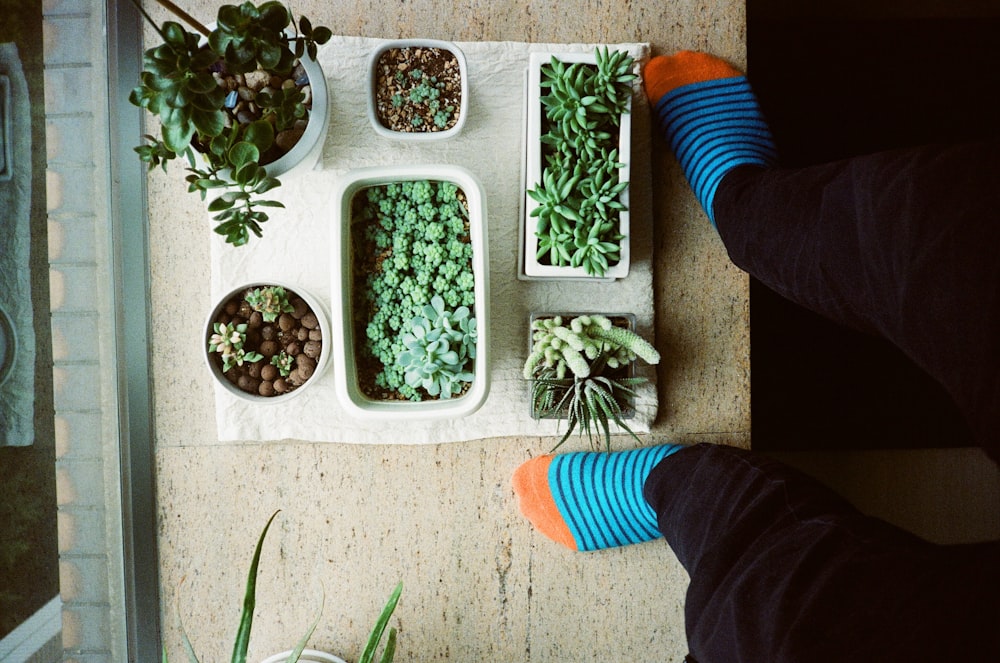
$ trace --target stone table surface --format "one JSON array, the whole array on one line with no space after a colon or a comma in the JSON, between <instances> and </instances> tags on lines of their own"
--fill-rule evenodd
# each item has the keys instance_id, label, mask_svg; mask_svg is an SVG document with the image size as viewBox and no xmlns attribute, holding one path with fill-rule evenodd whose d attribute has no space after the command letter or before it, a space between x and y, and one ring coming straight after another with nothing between
<instances>
[{"instance_id":1,"label":"stone table surface","mask_svg":"<svg viewBox=\"0 0 1000 663\"><path fill-rule=\"evenodd\" d=\"M586 660L681 661L686 651L683 616L687 576L664 541L589 554L574 554L537 535L518 513L509 478L519 464L552 448L552 439L518 437L426 446L327 444L295 441L220 444L216 436L212 381L196 353L176 353L197 339L209 302L209 222L198 196L188 195L179 169L149 175L152 340L159 547L166 642L172 659L182 660L175 608L179 590L182 620L204 661L225 657L238 619L245 574L257 534L272 511L282 509L263 551L251 660L291 647L311 621L321 600L325 607L311 646L356 661L372 623L396 581L404 581L403 596L392 622L400 629L396 661L582 661ZM643 443L704 441L750 447L749 312L747 277L728 262L724 249L659 138L653 141L655 333L663 359L658 368L660 414ZM550 2L528 0L447 2L425 0L320 2L299 0L292 8L339 34L384 38L426 37L452 40L581 43L649 42L654 55L684 49L706 50L745 66L745 10L743 2L570 0ZM209 22L220 2L185 2L190 13ZM149 13L159 22L168 15L147 0ZM585 448L574 439L565 449ZM624 437L617 448L636 445Z\"/></svg>"}]
</instances>

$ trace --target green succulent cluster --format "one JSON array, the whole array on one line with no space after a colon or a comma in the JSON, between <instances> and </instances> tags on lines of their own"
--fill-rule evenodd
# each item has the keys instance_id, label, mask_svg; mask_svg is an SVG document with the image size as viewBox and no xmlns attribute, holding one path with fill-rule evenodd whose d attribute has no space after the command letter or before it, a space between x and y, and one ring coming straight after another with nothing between
<instances>
[{"instance_id":1,"label":"green succulent cluster","mask_svg":"<svg viewBox=\"0 0 1000 663\"><path fill-rule=\"evenodd\" d=\"M143 10L144 15L159 33L164 43L145 51L139 86L133 89L128 100L135 105L148 110L160 120L160 138L145 136L148 142L134 149L151 170L181 156L187 158L189 192L198 192L203 200L211 189L229 189L208 205L218 224L214 230L235 246L247 243L251 233L259 237L268 216L261 208L284 206L280 202L260 198L281 183L268 175L260 160L273 147L276 130L288 125L289 118L305 116L302 94L284 93L265 100L272 112L256 122L242 124L227 114L225 90L218 84L212 72L244 73L258 69L285 75L306 52L314 58L318 47L330 39L333 33L326 27L314 27L306 17L300 17L296 35L285 34L292 24L291 12L280 2L269 1L257 6L248 1L238 5L223 5L218 10L216 28L211 32L184 15L208 40L203 44L200 36L171 20L158 27ZM197 167L194 152L201 152L207 166Z\"/></svg>"},{"instance_id":2,"label":"green succulent cluster","mask_svg":"<svg viewBox=\"0 0 1000 663\"><path fill-rule=\"evenodd\" d=\"M256 288L247 292L244 298L254 311L261 312L264 322L274 322L281 313L292 312L294 308L289 301L287 290L279 285L262 288Z\"/></svg>"},{"instance_id":3,"label":"green succulent cluster","mask_svg":"<svg viewBox=\"0 0 1000 663\"><path fill-rule=\"evenodd\" d=\"M352 216L354 245L353 254L358 262L356 273L366 275L355 280L355 309L357 338L364 340L361 353L379 362L383 368L376 377L376 386L418 400L422 395L406 382L404 370L396 360L406 349L402 338L404 328L438 297L444 308L454 310L475 305L471 244L469 239L468 212L461 190L452 182L419 180L369 187L354 198Z\"/></svg>"},{"instance_id":4,"label":"green succulent cluster","mask_svg":"<svg viewBox=\"0 0 1000 663\"><path fill-rule=\"evenodd\" d=\"M536 235L539 240L536 258L556 266L582 267L588 274L599 277L620 260L620 242L623 237L619 230L620 212L627 210L620 198L628 185L628 181L620 181L618 171L624 164L619 162L617 138L621 115L627 112L632 93L631 84L636 77L633 58L625 51L611 51L606 47L595 49L596 64L560 62L554 55L547 65L542 65L540 86L549 92L540 98L544 117L541 141L544 161L541 181L526 193L539 204L530 215L537 218Z\"/></svg>"},{"instance_id":5,"label":"green succulent cluster","mask_svg":"<svg viewBox=\"0 0 1000 663\"><path fill-rule=\"evenodd\" d=\"M393 95L390 102L393 107L398 108L407 102L414 104L425 104L434 114L434 123L439 128L445 128L455 110L454 105L442 106L439 97L446 86L434 76L428 76L420 69L415 69L410 71L408 75L400 71L395 74L396 82L402 84L409 82L410 86L407 94L400 92ZM415 127L423 124L423 119L419 116L415 116L412 121Z\"/></svg>"},{"instance_id":6,"label":"green succulent cluster","mask_svg":"<svg viewBox=\"0 0 1000 663\"><path fill-rule=\"evenodd\" d=\"M552 369L557 380L565 378L568 370L574 377L585 378L593 373L594 364L600 360L601 366L613 369L623 366L639 357L651 364L659 363L659 352L647 341L631 330L615 326L608 317L594 314L577 316L566 320L561 316L536 319L532 324L532 350L523 367L523 377L531 380L541 368Z\"/></svg>"},{"instance_id":7,"label":"green succulent cluster","mask_svg":"<svg viewBox=\"0 0 1000 663\"><path fill-rule=\"evenodd\" d=\"M264 357L256 352L246 352L243 346L246 341L247 323L235 325L228 323L217 323L213 325L213 333L209 339L209 352L216 352L220 354L223 362L223 372L226 372L235 365L242 366L244 362L254 363L260 360Z\"/></svg>"},{"instance_id":8,"label":"green succulent cluster","mask_svg":"<svg viewBox=\"0 0 1000 663\"><path fill-rule=\"evenodd\" d=\"M575 429L587 437L592 447L597 448L596 438L603 438L605 449L611 450L611 421L637 439L635 434L624 422L626 405L637 396L634 387L645 382L645 378L614 375L613 371L624 366L638 357L651 364L657 364L661 356L650 343L631 330L615 326L608 317L601 315L581 315L566 319L560 316L536 319L532 325L532 350L523 367L523 377L532 380L531 403L535 417L566 417L567 429L554 448L564 443Z\"/></svg>"},{"instance_id":9,"label":"green succulent cluster","mask_svg":"<svg viewBox=\"0 0 1000 663\"><path fill-rule=\"evenodd\" d=\"M470 309L463 305L452 311L447 310L442 297L434 296L430 304L423 307L421 314L410 319L402 331L402 342L405 349L397 358L396 364L403 369L406 384L413 389L422 388L428 395L447 399L461 392L463 385L473 381L474 373L470 370L472 361L476 355L477 330L476 319L470 315Z\"/></svg>"},{"instance_id":10,"label":"green succulent cluster","mask_svg":"<svg viewBox=\"0 0 1000 663\"><path fill-rule=\"evenodd\" d=\"M288 354L283 350L277 354L272 356L270 364L278 368L279 374L284 377L288 377L291 373L295 361L295 357Z\"/></svg>"}]
</instances>

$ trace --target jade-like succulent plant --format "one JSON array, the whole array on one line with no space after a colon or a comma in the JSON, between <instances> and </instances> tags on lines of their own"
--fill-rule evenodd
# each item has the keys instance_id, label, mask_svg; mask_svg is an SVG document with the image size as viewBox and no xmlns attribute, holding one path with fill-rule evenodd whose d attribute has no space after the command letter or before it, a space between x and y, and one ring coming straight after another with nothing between
<instances>
[{"instance_id":1,"label":"jade-like succulent plant","mask_svg":"<svg viewBox=\"0 0 1000 663\"><path fill-rule=\"evenodd\" d=\"M247 291L245 299L252 309L261 313L265 322L274 322L281 313L291 312L295 309L289 302L287 290L280 286L271 286Z\"/></svg>"}]
</instances>

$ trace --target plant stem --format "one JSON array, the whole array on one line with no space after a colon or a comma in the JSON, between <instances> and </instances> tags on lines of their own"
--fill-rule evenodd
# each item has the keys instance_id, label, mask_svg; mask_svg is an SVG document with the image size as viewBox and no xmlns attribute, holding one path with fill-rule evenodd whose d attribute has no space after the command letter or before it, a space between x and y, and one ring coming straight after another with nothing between
<instances>
[{"instance_id":1,"label":"plant stem","mask_svg":"<svg viewBox=\"0 0 1000 663\"><path fill-rule=\"evenodd\" d=\"M182 9L169 0L156 0L156 2L171 12L207 38L211 35L210 31L203 25Z\"/></svg>"}]
</instances>

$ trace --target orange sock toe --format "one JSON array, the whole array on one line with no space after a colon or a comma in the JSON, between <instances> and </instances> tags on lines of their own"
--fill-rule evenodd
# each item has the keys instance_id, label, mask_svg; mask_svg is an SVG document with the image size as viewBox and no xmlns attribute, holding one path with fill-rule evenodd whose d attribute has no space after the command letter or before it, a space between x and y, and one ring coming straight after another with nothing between
<instances>
[{"instance_id":1,"label":"orange sock toe","mask_svg":"<svg viewBox=\"0 0 1000 663\"><path fill-rule=\"evenodd\" d=\"M553 540L577 551L578 546L555 504L549 485L548 472L553 459L550 454L531 459L517 468L513 475L512 482L521 513L531 522L538 531Z\"/></svg>"},{"instance_id":2,"label":"orange sock toe","mask_svg":"<svg viewBox=\"0 0 1000 663\"><path fill-rule=\"evenodd\" d=\"M664 95L681 86L711 80L743 76L741 72L717 57L704 53L688 51L683 51L671 56L658 56L651 59L643 69L643 82L647 98L654 106Z\"/></svg>"}]
</instances>

